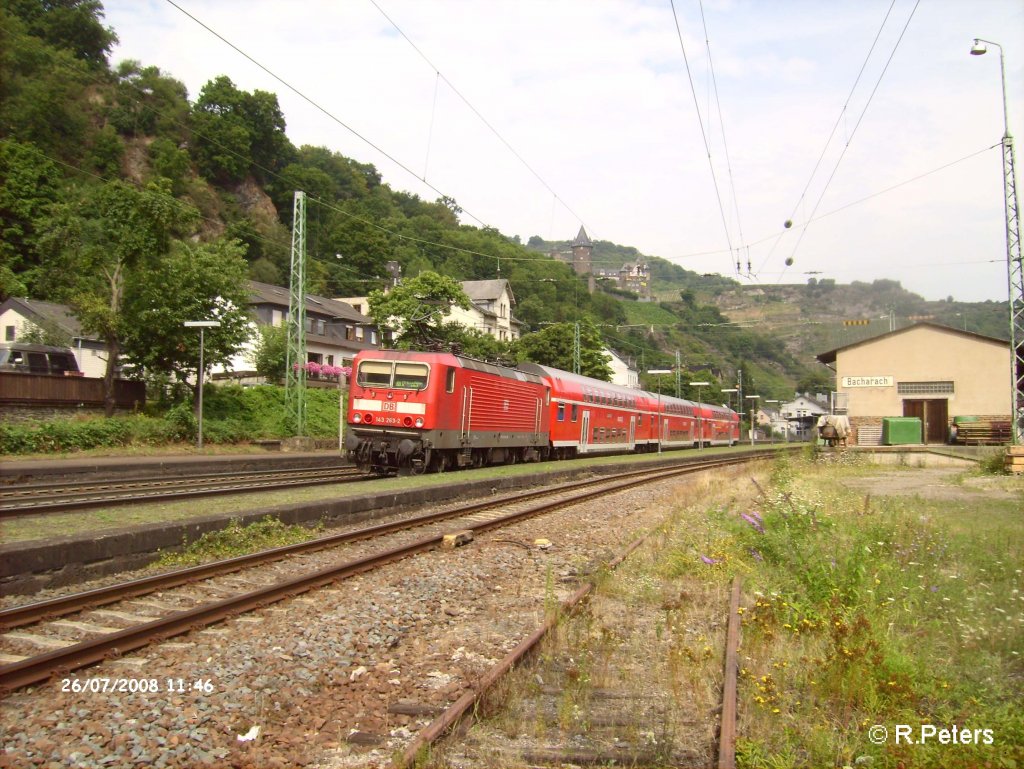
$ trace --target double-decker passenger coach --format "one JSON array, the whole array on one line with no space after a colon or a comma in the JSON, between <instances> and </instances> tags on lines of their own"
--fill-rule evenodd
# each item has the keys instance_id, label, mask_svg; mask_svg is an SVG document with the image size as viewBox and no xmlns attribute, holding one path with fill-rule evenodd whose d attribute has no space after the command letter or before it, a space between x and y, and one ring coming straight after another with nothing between
<instances>
[{"instance_id":1,"label":"double-decker passenger coach","mask_svg":"<svg viewBox=\"0 0 1024 769\"><path fill-rule=\"evenodd\" d=\"M360 352L353 364L346 445L353 460L360 466L382 474L390 472L413 473L541 459L547 457L549 388L539 376L451 354L377 350Z\"/></svg>"}]
</instances>

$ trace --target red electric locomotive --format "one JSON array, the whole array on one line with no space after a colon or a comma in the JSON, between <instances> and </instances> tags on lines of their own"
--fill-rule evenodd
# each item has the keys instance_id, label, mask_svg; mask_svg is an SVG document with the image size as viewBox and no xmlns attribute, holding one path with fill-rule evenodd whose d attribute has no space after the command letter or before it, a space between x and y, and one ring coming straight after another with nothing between
<instances>
[{"instance_id":1,"label":"red electric locomotive","mask_svg":"<svg viewBox=\"0 0 1024 769\"><path fill-rule=\"evenodd\" d=\"M514 370L451 354L376 350L359 353L354 361L349 403L348 430L345 445L355 464L380 474L442 471L459 467L572 457L581 454L614 453L737 443L739 436L739 416L732 410L620 386L528 362Z\"/></svg>"},{"instance_id":2,"label":"red electric locomotive","mask_svg":"<svg viewBox=\"0 0 1024 769\"><path fill-rule=\"evenodd\" d=\"M396 472L404 474L541 459L547 456L549 432L548 406L550 398L549 386L537 375L450 354L376 350L360 352L354 360L349 400L348 428L345 445L357 465L381 474Z\"/></svg>"}]
</instances>

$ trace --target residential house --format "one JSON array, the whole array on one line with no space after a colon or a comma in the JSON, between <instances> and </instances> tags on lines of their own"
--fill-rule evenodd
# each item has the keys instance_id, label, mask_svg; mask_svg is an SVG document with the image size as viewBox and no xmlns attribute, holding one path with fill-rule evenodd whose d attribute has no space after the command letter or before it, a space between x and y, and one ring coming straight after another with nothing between
<instances>
[{"instance_id":1,"label":"residential house","mask_svg":"<svg viewBox=\"0 0 1024 769\"><path fill-rule=\"evenodd\" d=\"M348 366L359 351L379 348L380 335L371 318L357 311L346 302L307 293L305 300L306 362L332 366ZM283 326L288 318L290 293L288 288L249 280L251 298L249 303L254 319L254 328L261 326ZM251 360L254 340L243 346L227 366L212 369L215 377L236 379L245 382L256 377Z\"/></svg>"},{"instance_id":2,"label":"residential house","mask_svg":"<svg viewBox=\"0 0 1024 769\"><path fill-rule=\"evenodd\" d=\"M468 328L479 330L502 341L510 341L520 338L521 324L513 315L515 299L507 279L496 280L462 281L461 286L470 301L470 308L452 307L444 317L443 322L456 322ZM368 297L346 297L334 300L345 303L362 313L366 313L370 310Z\"/></svg>"},{"instance_id":3,"label":"residential house","mask_svg":"<svg viewBox=\"0 0 1024 769\"><path fill-rule=\"evenodd\" d=\"M0 306L0 329L3 341L11 342L22 340L32 327L52 331L66 338L69 346L74 352L79 368L86 377L101 377L105 375L107 357L104 343L94 336L84 332L79 321L67 305L26 298L9 297Z\"/></svg>"},{"instance_id":4,"label":"residential house","mask_svg":"<svg viewBox=\"0 0 1024 769\"><path fill-rule=\"evenodd\" d=\"M631 368L627 361L608 348L603 348L603 352L610 358L609 365L612 370L612 375L611 382L624 387L640 389L639 374L635 369Z\"/></svg>"}]
</instances>

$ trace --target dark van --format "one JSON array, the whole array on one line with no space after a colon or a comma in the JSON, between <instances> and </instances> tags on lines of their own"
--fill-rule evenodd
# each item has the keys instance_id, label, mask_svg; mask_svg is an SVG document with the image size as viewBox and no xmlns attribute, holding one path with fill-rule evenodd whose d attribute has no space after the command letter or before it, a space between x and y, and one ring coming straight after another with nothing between
<instances>
[{"instance_id":1,"label":"dark van","mask_svg":"<svg viewBox=\"0 0 1024 769\"><path fill-rule=\"evenodd\" d=\"M9 342L11 343L0 343L0 371L20 373L62 376L83 376L73 352L67 348L25 343Z\"/></svg>"}]
</instances>

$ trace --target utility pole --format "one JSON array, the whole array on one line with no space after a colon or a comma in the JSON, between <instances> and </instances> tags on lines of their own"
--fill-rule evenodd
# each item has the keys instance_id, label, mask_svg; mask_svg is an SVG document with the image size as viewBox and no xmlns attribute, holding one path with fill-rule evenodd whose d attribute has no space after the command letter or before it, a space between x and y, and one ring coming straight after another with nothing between
<instances>
[{"instance_id":1,"label":"utility pole","mask_svg":"<svg viewBox=\"0 0 1024 769\"><path fill-rule=\"evenodd\" d=\"M294 191L293 224L291 251L291 267L289 295L289 313L287 321L287 336L285 386L285 403L287 424L294 427L297 436L302 436L304 431L305 407L306 344L305 335L305 268L306 246L306 200L304 191Z\"/></svg>"},{"instance_id":2,"label":"utility pole","mask_svg":"<svg viewBox=\"0 0 1024 769\"><path fill-rule=\"evenodd\" d=\"M1013 140L1009 127L1004 56L1002 45L991 41L975 39L970 52L973 56L987 53L986 44L995 45L999 50L1004 119L1004 134L1002 138L1004 189L1004 204L1010 316L1009 320L1011 377L1011 443L1024 446L1024 266L1022 260L1019 225L1019 208L1016 187L1015 156Z\"/></svg>"}]
</instances>

